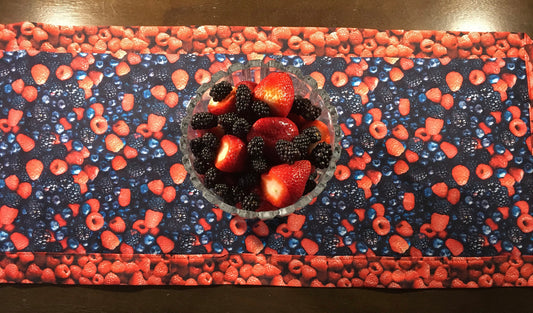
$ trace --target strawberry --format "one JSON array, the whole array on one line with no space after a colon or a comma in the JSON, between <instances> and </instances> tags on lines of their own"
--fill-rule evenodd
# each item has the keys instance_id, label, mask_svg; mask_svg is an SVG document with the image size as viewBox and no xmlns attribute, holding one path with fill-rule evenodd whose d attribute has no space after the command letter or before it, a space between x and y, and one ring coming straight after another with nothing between
<instances>
[{"instance_id":1,"label":"strawberry","mask_svg":"<svg viewBox=\"0 0 533 313\"><path fill-rule=\"evenodd\" d=\"M294 89L291 78L287 73L274 72L265 77L255 88L254 93L255 98L268 104L273 115L276 116L285 117L289 114L294 100Z\"/></svg>"},{"instance_id":2,"label":"strawberry","mask_svg":"<svg viewBox=\"0 0 533 313\"><path fill-rule=\"evenodd\" d=\"M247 136L247 140L250 141L252 138L257 136L262 137L265 143L265 151L274 151L276 142L281 139L285 140L290 141L299 134L297 125L288 118L274 117L266 117L258 120L253 124Z\"/></svg>"},{"instance_id":3,"label":"strawberry","mask_svg":"<svg viewBox=\"0 0 533 313\"><path fill-rule=\"evenodd\" d=\"M236 109L235 105L236 95L236 89L234 88L227 97L220 101L215 101L211 98L209 103L208 104L208 111L213 114L217 115L226 114L224 113L234 112Z\"/></svg>"},{"instance_id":4,"label":"strawberry","mask_svg":"<svg viewBox=\"0 0 533 313\"><path fill-rule=\"evenodd\" d=\"M220 146L216 158L215 163L215 167L220 170L224 172L229 172L229 173L242 171L246 167L247 161L247 157L246 144L239 138L235 136L231 135L224 135L221 139Z\"/></svg>"},{"instance_id":5,"label":"strawberry","mask_svg":"<svg viewBox=\"0 0 533 313\"><path fill-rule=\"evenodd\" d=\"M306 160L300 160L291 165L287 164L283 164L272 167L269 172L261 176L261 187L265 199L273 205L280 208L285 207L294 203L302 196L305 188L305 186L311 172L311 163Z\"/></svg>"}]
</instances>

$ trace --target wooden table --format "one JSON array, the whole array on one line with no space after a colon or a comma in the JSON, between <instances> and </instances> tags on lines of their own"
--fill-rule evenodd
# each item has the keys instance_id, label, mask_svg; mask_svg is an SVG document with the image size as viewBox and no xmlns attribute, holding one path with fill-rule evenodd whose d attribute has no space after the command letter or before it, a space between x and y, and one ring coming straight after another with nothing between
<instances>
[{"instance_id":1,"label":"wooden table","mask_svg":"<svg viewBox=\"0 0 533 313\"><path fill-rule=\"evenodd\" d=\"M235 25L332 26L361 27L384 29L425 29L479 31L509 31L533 33L533 1L505 0L501 1L473 0L426 1L416 0L401 3L393 0L379 1L339 0L333 5L326 1L313 0L293 2L279 0L259 1L240 0L229 3L220 0L172 1L168 0L138 1L131 0L91 1L72 0L10 1L1 0L0 5L0 23L12 23L26 20L64 25L196 25L206 24ZM198 312L210 311L221 312L253 311L300 312L460 312L530 312L531 288L501 288L469 290L423 290L399 291L368 289L320 289L263 287L259 288L224 286L194 288L178 287L117 287L27 286L15 286L3 285L0 289L1 312L166 312L175 311Z\"/></svg>"}]
</instances>

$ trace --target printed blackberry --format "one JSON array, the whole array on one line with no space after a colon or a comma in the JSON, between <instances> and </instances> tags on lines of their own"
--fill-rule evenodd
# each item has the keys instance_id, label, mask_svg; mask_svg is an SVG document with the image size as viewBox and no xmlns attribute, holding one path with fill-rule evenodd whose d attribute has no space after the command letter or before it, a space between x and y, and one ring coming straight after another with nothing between
<instances>
[{"instance_id":1,"label":"printed blackberry","mask_svg":"<svg viewBox=\"0 0 533 313\"><path fill-rule=\"evenodd\" d=\"M317 227L315 228L321 228L326 225L330 223L331 219L331 213L329 209L324 207L318 207L313 214L313 222Z\"/></svg>"},{"instance_id":2,"label":"printed blackberry","mask_svg":"<svg viewBox=\"0 0 533 313\"><path fill-rule=\"evenodd\" d=\"M481 235L475 234L467 234L465 241L465 249L468 253L470 255L478 255L480 254L483 247L485 241L483 237Z\"/></svg>"},{"instance_id":3,"label":"printed blackberry","mask_svg":"<svg viewBox=\"0 0 533 313\"><path fill-rule=\"evenodd\" d=\"M383 197L388 200L389 200L393 199L397 197L398 189L398 188L390 178L382 178L377 187L378 187L379 195Z\"/></svg>"},{"instance_id":4,"label":"printed blackberry","mask_svg":"<svg viewBox=\"0 0 533 313\"><path fill-rule=\"evenodd\" d=\"M78 135L79 133L79 138L82 142L83 144L87 146L92 144L96 138L96 134L89 128L87 127L83 127L79 130Z\"/></svg>"},{"instance_id":5,"label":"printed blackberry","mask_svg":"<svg viewBox=\"0 0 533 313\"><path fill-rule=\"evenodd\" d=\"M443 85L447 85L445 81L445 77L446 73L444 72L443 67L435 67L437 68L433 68L429 69L427 73L429 82L431 82L433 87L440 87Z\"/></svg>"},{"instance_id":6,"label":"printed blackberry","mask_svg":"<svg viewBox=\"0 0 533 313\"><path fill-rule=\"evenodd\" d=\"M134 229L130 229L125 232L124 233L123 237L124 243L130 246L135 246L140 243L142 237L140 233L140 232Z\"/></svg>"},{"instance_id":7,"label":"printed blackberry","mask_svg":"<svg viewBox=\"0 0 533 313\"><path fill-rule=\"evenodd\" d=\"M376 143L376 139L371 135L370 134L365 132L359 137L359 144L366 150L370 150L374 147Z\"/></svg>"},{"instance_id":8,"label":"printed blackberry","mask_svg":"<svg viewBox=\"0 0 533 313\"><path fill-rule=\"evenodd\" d=\"M46 122L51 116L50 108L46 105L44 103L38 102L33 106L32 114L32 118L41 123Z\"/></svg>"},{"instance_id":9,"label":"printed blackberry","mask_svg":"<svg viewBox=\"0 0 533 313\"><path fill-rule=\"evenodd\" d=\"M46 249L49 242L51 238L51 234L44 228L36 228L32 231L31 244L34 250L42 251Z\"/></svg>"},{"instance_id":10,"label":"printed blackberry","mask_svg":"<svg viewBox=\"0 0 533 313\"><path fill-rule=\"evenodd\" d=\"M452 125L460 129L464 129L468 124L468 116L467 112L460 110L455 110L451 113L450 120L452 123Z\"/></svg>"},{"instance_id":11,"label":"printed blackberry","mask_svg":"<svg viewBox=\"0 0 533 313\"><path fill-rule=\"evenodd\" d=\"M503 102L501 101L501 97L499 93L497 92L488 92L490 93L483 94L483 99L484 97L483 104L485 106L487 106L488 110L492 112L499 111L503 109Z\"/></svg>"},{"instance_id":12,"label":"printed blackberry","mask_svg":"<svg viewBox=\"0 0 533 313\"><path fill-rule=\"evenodd\" d=\"M515 99L516 99L521 103L528 103L529 101L528 89L527 84L522 81L516 83L513 89L514 89L514 93Z\"/></svg>"},{"instance_id":13,"label":"printed blackberry","mask_svg":"<svg viewBox=\"0 0 533 313\"><path fill-rule=\"evenodd\" d=\"M131 68L130 76L129 74L131 80L133 84L139 84L145 82L148 78L148 70L145 68L141 66L135 66Z\"/></svg>"},{"instance_id":14,"label":"printed blackberry","mask_svg":"<svg viewBox=\"0 0 533 313\"><path fill-rule=\"evenodd\" d=\"M310 154L309 157L310 162L316 167L321 169L326 168L327 168L331 159L332 155L331 147L326 143L324 142L319 142L313 149Z\"/></svg>"},{"instance_id":15,"label":"printed blackberry","mask_svg":"<svg viewBox=\"0 0 533 313\"><path fill-rule=\"evenodd\" d=\"M96 177L94 181L95 191L100 194L100 195L105 196L112 194L113 190L113 182L109 176L107 174L100 172L100 174Z\"/></svg>"},{"instance_id":16,"label":"printed blackberry","mask_svg":"<svg viewBox=\"0 0 533 313\"><path fill-rule=\"evenodd\" d=\"M39 133L38 140L38 147L44 151L50 151L52 148L56 139L53 133L48 131L43 131Z\"/></svg>"},{"instance_id":17,"label":"printed blackberry","mask_svg":"<svg viewBox=\"0 0 533 313\"><path fill-rule=\"evenodd\" d=\"M308 179L305 186L304 193L303 193L304 195L310 192L314 189L316 188L317 184L314 180L310 179Z\"/></svg>"},{"instance_id":18,"label":"printed blackberry","mask_svg":"<svg viewBox=\"0 0 533 313\"><path fill-rule=\"evenodd\" d=\"M509 196L507 188L496 183L490 183L486 186L490 191L490 202L494 204L497 207L507 207L509 204Z\"/></svg>"},{"instance_id":19,"label":"printed blackberry","mask_svg":"<svg viewBox=\"0 0 533 313\"><path fill-rule=\"evenodd\" d=\"M408 177L413 181L419 183L423 181L428 177L428 173L426 168L420 165L416 164L412 164L409 169L408 173Z\"/></svg>"},{"instance_id":20,"label":"printed blackberry","mask_svg":"<svg viewBox=\"0 0 533 313\"><path fill-rule=\"evenodd\" d=\"M257 173L261 174L266 172L267 171L269 167L267 162L265 158L261 157L255 157L251 159L251 162L252 170Z\"/></svg>"},{"instance_id":21,"label":"printed blackberry","mask_svg":"<svg viewBox=\"0 0 533 313\"><path fill-rule=\"evenodd\" d=\"M317 142L321 140L321 134L317 127L316 128L315 126L304 129L301 134L309 138L310 142L313 143Z\"/></svg>"},{"instance_id":22,"label":"printed blackberry","mask_svg":"<svg viewBox=\"0 0 533 313\"><path fill-rule=\"evenodd\" d=\"M147 207L147 209L151 209L151 210L159 212L163 212L163 211L165 207L165 203L166 203L164 199L158 196L154 196L148 200Z\"/></svg>"},{"instance_id":23,"label":"printed blackberry","mask_svg":"<svg viewBox=\"0 0 533 313\"><path fill-rule=\"evenodd\" d=\"M431 104L427 107L427 111L426 112L428 117L430 117L438 119L443 119L445 115L446 111L440 104Z\"/></svg>"},{"instance_id":24,"label":"printed blackberry","mask_svg":"<svg viewBox=\"0 0 533 313\"><path fill-rule=\"evenodd\" d=\"M2 61L0 61L0 78L2 78L6 77L10 74L11 70L11 67L6 62Z\"/></svg>"},{"instance_id":25,"label":"printed blackberry","mask_svg":"<svg viewBox=\"0 0 533 313\"><path fill-rule=\"evenodd\" d=\"M141 162L137 160L130 160L127 165L126 168L127 173L129 177L134 178L139 178L143 176L146 172L146 165Z\"/></svg>"},{"instance_id":26,"label":"printed blackberry","mask_svg":"<svg viewBox=\"0 0 533 313\"><path fill-rule=\"evenodd\" d=\"M20 95L17 95L13 97L9 99L9 100L11 107L12 108L16 110L24 110L25 107L27 103L25 99Z\"/></svg>"},{"instance_id":27,"label":"printed blackberry","mask_svg":"<svg viewBox=\"0 0 533 313\"><path fill-rule=\"evenodd\" d=\"M475 215L474 209L466 205L462 204L455 209L455 213L457 217L457 220L459 224L467 225L471 225L474 221L474 213Z\"/></svg>"},{"instance_id":28,"label":"printed blackberry","mask_svg":"<svg viewBox=\"0 0 533 313\"><path fill-rule=\"evenodd\" d=\"M226 247L231 246L237 241L237 236L228 228L223 228L221 232L218 234L217 235L218 240L222 245Z\"/></svg>"},{"instance_id":29,"label":"printed blackberry","mask_svg":"<svg viewBox=\"0 0 533 313\"><path fill-rule=\"evenodd\" d=\"M63 186L65 199L68 203L73 204L77 203L81 201L81 191L80 187L77 183L74 183Z\"/></svg>"},{"instance_id":30,"label":"printed blackberry","mask_svg":"<svg viewBox=\"0 0 533 313\"><path fill-rule=\"evenodd\" d=\"M337 248L340 242L340 240L335 234L331 233L327 233L322 237L321 248L323 254L330 255L335 255L337 251Z\"/></svg>"},{"instance_id":31,"label":"printed blackberry","mask_svg":"<svg viewBox=\"0 0 533 313\"><path fill-rule=\"evenodd\" d=\"M461 149L463 153L470 154L474 152L476 150L478 143L476 139L472 137L464 137L460 139L460 149Z\"/></svg>"},{"instance_id":32,"label":"printed blackberry","mask_svg":"<svg viewBox=\"0 0 533 313\"><path fill-rule=\"evenodd\" d=\"M13 192L6 192L2 200L3 204L9 207L13 208L17 208L19 205L21 201L21 197L17 194Z\"/></svg>"},{"instance_id":33,"label":"printed blackberry","mask_svg":"<svg viewBox=\"0 0 533 313\"><path fill-rule=\"evenodd\" d=\"M85 242L89 240L91 236L91 231L83 221L78 221L72 228L72 232L71 234L73 238L77 239L80 243Z\"/></svg>"},{"instance_id":34,"label":"printed blackberry","mask_svg":"<svg viewBox=\"0 0 533 313\"><path fill-rule=\"evenodd\" d=\"M518 226L511 226L506 232L506 237L515 245L519 245L524 241L525 237L525 235Z\"/></svg>"},{"instance_id":35,"label":"printed blackberry","mask_svg":"<svg viewBox=\"0 0 533 313\"><path fill-rule=\"evenodd\" d=\"M420 74L414 70L412 70L405 73L404 72L404 77L402 80L406 85L409 89L414 89L421 85L423 82L422 78Z\"/></svg>"},{"instance_id":36,"label":"printed blackberry","mask_svg":"<svg viewBox=\"0 0 533 313\"><path fill-rule=\"evenodd\" d=\"M242 207L243 210L252 211L254 211L258 209L260 204L260 200L258 196L254 193L250 193L243 198L241 203Z\"/></svg>"},{"instance_id":37,"label":"printed blackberry","mask_svg":"<svg viewBox=\"0 0 533 313\"><path fill-rule=\"evenodd\" d=\"M247 150L249 157L254 158L263 156L264 150L264 140L261 136L256 136L249 141L247 145Z\"/></svg>"},{"instance_id":38,"label":"printed blackberry","mask_svg":"<svg viewBox=\"0 0 533 313\"><path fill-rule=\"evenodd\" d=\"M464 97L467 102L476 103L481 100L481 95L478 89L470 84L462 85L461 92L463 92Z\"/></svg>"},{"instance_id":39,"label":"printed blackberry","mask_svg":"<svg viewBox=\"0 0 533 313\"><path fill-rule=\"evenodd\" d=\"M206 172L204 178L204 185L208 188L213 188L219 181L221 177L221 172L217 169L214 167L210 167Z\"/></svg>"},{"instance_id":40,"label":"printed blackberry","mask_svg":"<svg viewBox=\"0 0 533 313\"><path fill-rule=\"evenodd\" d=\"M28 202L24 206L27 212L28 216L32 218L33 219L39 219L43 216L44 212L44 204L40 201L36 199L31 199L27 201Z\"/></svg>"},{"instance_id":41,"label":"printed blackberry","mask_svg":"<svg viewBox=\"0 0 533 313\"><path fill-rule=\"evenodd\" d=\"M345 184L345 188L349 188L351 189L346 189L349 195L350 200L352 200L352 205L353 203L354 208L365 208L367 204L367 200L366 199L364 190L360 188L355 184L351 183Z\"/></svg>"},{"instance_id":42,"label":"printed blackberry","mask_svg":"<svg viewBox=\"0 0 533 313\"><path fill-rule=\"evenodd\" d=\"M177 251L175 252L182 253L186 253L190 252L193 247L195 242L196 242L196 236L192 233L180 233L178 236L177 244L175 248Z\"/></svg>"},{"instance_id":43,"label":"printed blackberry","mask_svg":"<svg viewBox=\"0 0 533 313\"><path fill-rule=\"evenodd\" d=\"M100 95L109 100L115 99L117 95L117 89L113 81L109 80L108 80L101 82L101 83L99 87Z\"/></svg>"},{"instance_id":44,"label":"printed blackberry","mask_svg":"<svg viewBox=\"0 0 533 313\"><path fill-rule=\"evenodd\" d=\"M192 128L196 130L201 129L207 129L212 128L217 126L218 124L217 116L211 113L207 112L201 112L194 114L192 117L191 124Z\"/></svg>"},{"instance_id":45,"label":"printed blackberry","mask_svg":"<svg viewBox=\"0 0 533 313\"><path fill-rule=\"evenodd\" d=\"M270 108L267 103L257 100L251 103L249 107L250 116L253 117L252 121L258 120L258 119L270 116L271 113Z\"/></svg>"},{"instance_id":46,"label":"printed blackberry","mask_svg":"<svg viewBox=\"0 0 533 313\"><path fill-rule=\"evenodd\" d=\"M153 68L154 77L156 78L162 83L166 82L170 80L171 82L171 75L170 68L166 66L158 66ZM167 87L167 91L173 91L168 89ZM172 85L173 87L173 84L169 84Z\"/></svg>"},{"instance_id":47,"label":"printed blackberry","mask_svg":"<svg viewBox=\"0 0 533 313\"><path fill-rule=\"evenodd\" d=\"M384 104L388 104L393 102L394 98L394 96L386 83L381 83L383 84L378 84L378 85L374 91L375 96L376 94L376 99Z\"/></svg>"},{"instance_id":48,"label":"printed blackberry","mask_svg":"<svg viewBox=\"0 0 533 313\"><path fill-rule=\"evenodd\" d=\"M237 186L231 186L230 188L232 197L234 202L237 203L242 202L246 195L244 191L241 187Z\"/></svg>"},{"instance_id":49,"label":"printed blackberry","mask_svg":"<svg viewBox=\"0 0 533 313\"><path fill-rule=\"evenodd\" d=\"M297 147L301 154L302 155L306 155L308 151L309 145L311 144L311 140L307 136L303 135L298 135L293 138L292 143Z\"/></svg>"},{"instance_id":50,"label":"printed blackberry","mask_svg":"<svg viewBox=\"0 0 533 313\"><path fill-rule=\"evenodd\" d=\"M443 199L435 197L432 201L428 202L428 207L432 208L433 212L444 215L448 215L450 212L450 203L445 199Z\"/></svg>"},{"instance_id":51,"label":"printed blackberry","mask_svg":"<svg viewBox=\"0 0 533 313\"><path fill-rule=\"evenodd\" d=\"M501 130L500 130L497 136L498 137L498 141L504 145L505 147L510 148L514 146L517 143L518 139L512 132L507 129L503 129Z\"/></svg>"},{"instance_id":52,"label":"printed blackberry","mask_svg":"<svg viewBox=\"0 0 533 313\"><path fill-rule=\"evenodd\" d=\"M235 105L237 113L242 116L246 116L250 111L253 99L252 93L250 89L245 85L242 84L237 87L235 97Z\"/></svg>"},{"instance_id":53,"label":"printed blackberry","mask_svg":"<svg viewBox=\"0 0 533 313\"><path fill-rule=\"evenodd\" d=\"M355 94L353 91L353 90L348 91L352 94L351 99L347 101L348 108L350 113L356 114L357 113L361 113L363 110L362 98L361 97L359 94Z\"/></svg>"},{"instance_id":54,"label":"printed blackberry","mask_svg":"<svg viewBox=\"0 0 533 313\"><path fill-rule=\"evenodd\" d=\"M368 248L376 247L379 241L379 237L375 232L374 230L369 228L365 228L361 233L361 242L363 242Z\"/></svg>"},{"instance_id":55,"label":"printed blackberry","mask_svg":"<svg viewBox=\"0 0 533 313\"><path fill-rule=\"evenodd\" d=\"M429 238L426 235L419 233L415 235L414 235L412 239L412 245L416 248L422 251L423 251L429 248L430 246L430 242Z\"/></svg>"},{"instance_id":56,"label":"printed blackberry","mask_svg":"<svg viewBox=\"0 0 533 313\"><path fill-rule=\"evenodd\" d=\"M219 123L223 128L226 133L231 133L235 122L239 117L236 113L232 112L224 114L223 114L219 116L218 121Z\"/></svg>"},{"instance_id":57,"label":"printed blackberry","mask_svg":"<svg viewBox=\"0 0 533 313\"><path fill-rule=\"evenodd\" d=\"M242 139L245 139L251 127L251 126L246 119L242 118L238 118L233 125L231 134L232 133L235 137L236 136Z\"/></svg>"},{"instance_id":58,"label":"printed blackberry","mask_svg":"<svg viewBox=\"0 0 533 313\"><path fill-rule=\"evenodd\" d=\"M80 88L76 88L68 93L67 100L67 101L72 107L76 108L80 108L84 106L86 102L85 96L85 92L84 90Z\"/></svg>"},{"instance_id":59,"label":"printed blackberry","mask_svg":"<svg viewBox=\"0 0 533 313\"><path fill-rule=\"evenodd\" d=\"M226 81L222 81L222 82L215 84L211 89L209 93L209 94L213 99L215 101L220 101L224 99L229 95L233 88L231 84L230 83Z\"/></svg>"},{"instance_id":60,"label":"printed blackberry","mask_svg":"<svg viewBox=\"0 0 533 313\"><path fill-rule=\"evenodd\" d=\"M201 158L196 158L193 162L193 166L197 173L202 175L206 173L209 168L212 167L212 162L207 161Z\"/></svg>"},{"instance_id":61,"label":"printed blackberry","mask_svg":"<svg viewBox=\"0 0 533 313\"><path fill-rule=\"evenodd\" d=\"M176 223L181 224L186 223L188 219L187 209L180 204L176 204L176 205L170 208L170 218L174 220Z\"/></svg>"},{"instance_id":62,"label":"printed blackberry","mask_svg":"<svg viewBox=\"0 0 533 313\"><path fill-rule=\"evenodd\" d=\"M285 243L285 236L284 238L281 234L275 233L268 237L266 246L277 251L278 251L284 247Z\"/></svg>"},{"instance_id":63,"label":"printed blackberry","mask_svg":"<svg viewBox=\"0 0 533 313\"><path fill-rule=\"evenodd\" d=\"M151 105L151 109L150 107L152 113L159 116L167 116L168 114L169 109L168 105L161 101L157 101Z\"/></svg>"},{"instance_id":64,"label":"printed blackberry","mask_svg":"<svg viewBox=\"0 0 533 313\"><path fill-rule=\"evenodd\" d=\"M275 150L277 155L282 162L283 163L293 164L293 163L301 158L300 150L291 142L284 140L278 140L275 145ZM312 153L316 162L324 162L325 152L319 149L315 154ZM329 164L329 158L328 161Z\"/></svg>"}]
</instances>

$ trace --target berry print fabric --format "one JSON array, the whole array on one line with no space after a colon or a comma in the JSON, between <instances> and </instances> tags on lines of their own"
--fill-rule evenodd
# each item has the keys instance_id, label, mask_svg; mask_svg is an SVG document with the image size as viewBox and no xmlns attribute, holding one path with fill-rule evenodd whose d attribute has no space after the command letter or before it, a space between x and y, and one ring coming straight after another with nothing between
<instances>
[{"instance_id":1,"label":"berry print fabric","mask_svg":"<svg viewBox=\"0 0 533 313\"><path fill-rule=\"evenodd\" d=\"M230 284L330 287L447 288L460 287L523 286L533 285L533 217L532 212L533 160L530 115L531 66L529 55L531 40L525 34L393 31L346 28L228 27L224 26L174 27L63 27L25 22L0 26L0 141L0 282L79 284L169 284L192 285ZM259 59L294 66L313 78L328 94L339 115L342 152L333 178L311 204L289 216L266 220L248 220L225 213L206 200L193 186L182 163L180 124L197 89L217 72L235 64Z\"/></svg>"}]
</instances>

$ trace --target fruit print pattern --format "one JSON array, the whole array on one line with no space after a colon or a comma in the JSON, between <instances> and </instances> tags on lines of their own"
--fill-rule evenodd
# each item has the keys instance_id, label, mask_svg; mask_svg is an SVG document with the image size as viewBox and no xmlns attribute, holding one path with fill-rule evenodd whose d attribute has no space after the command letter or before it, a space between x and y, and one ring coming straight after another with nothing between
<instances>
[{"instance_id":1,"label":"fruit print pattern","mask_svg":"<svg viewBox=\"0 0 533 313\"><path fill-rule=\"evenodd\" d=\"M129 54L121 60L103 55L49 55L29 50L30 57L22 52L2 53L0 77L8 81L15 98L3 105L2 125L5 147L14 157L3 168L11 167L1 194L13 207L5 205L0 210L3 240L0 279L13 282L193 284L221 283L352 287L357 286L393 288L523 286L531 282L529 191L531 168L528 101L524 62L519 59L469 60L443 59L386 59L270 56L287 64L296 65L316 79L341 104L341 123L345 136L343 156L334 179L315 204L289 217L266 222L235 219L209 206L187 182L186 174L178 162L155 169L138 165L154 162L161 151L149 146L143 135L154 135L167 159L182 160L168 126L183 116L160 114L165 110L177 112L186 104L188 95L212 74L234 62L243 62L258 55L167 56L173 84L164 85L155 70L161 57ZM106 168L146 180L136 188L161 197L142 199L150 209L141 209L131 221L113 212L118 200L119 207L135 206L136 187L118 188L116 177L94 180L80 172L105 173ZM81 108L90 108L86 127L70 122L83 145L100 140L100 147L89 152L62 141L60 135L69 131L69 116L62 110L69 104L77 119ZM159 100L138 121L110 123L106 117L132 111L140 95ZM45 125L48 118L58 120L63 129L55 127L36 139L25 133L28 116ZM31 199L40 183L46 182L49 203L70 204L61 212L50 211ZM179 197L181 203L197 205L197 210L168 209L167 200ZM493 99L497 91L503 101L481 111L475 108L484 97ZM477 139L457 142L448 121ZM108 271L105 259L130 265L129 271ZM57 153L51 160L37 157L27 160L36 148ZM27 106L51 90L51 106ZM140 89L123 94L119 82L129 81L141 85ZM105 192L89 194L98 181L98 189L116 191L115 200L105 199ZM460 203L465 202L483 209L484 216L474 215ZM84 161L108 165L82 168L77 175L77 164ZM447 158L456 162L445 171L437 166ZM46 222L28 235L28 230L38 218ZM332 216L320 203L327 203L340 211ZM436 169L432 172L419 171L425 160ZM63 178L56 182L40 176L47 172ZM383 105L392 97L398 112ZM246 264L257 270L251 275L240 268ZM492 207L491 200L508 202L502 207ZM25 60L13 71L11 59ZM140 149L147 145L149 158L143 159ZM164 178L151 180L159 172L173 174ZM362 153L351 146L357 142L366 147ZM345 215L347 206L364 208ZM75 246L72 236L90 244ZM368 199L354 202L354 195L367 195ZM388 176L381 165L392 161ZM266 273L256 265L273 265ZM475 165L488 156L492 157L479 168ZM134 124L139 135L128 137ZM451 256L471 256L464 262ZM397 175L405 189L394 189L398 184ZM176 224L182 231L168 233ZM19 167L23 160L30 172ZM111 106L124 112L106 111ZM77 267L88 269L80 276ZM401 221L387 219L401 215ZM432 101L431 111L423 108ZM171 253L151 256L144 253ZM506 187L510 197L502 197ZM81 193L94 198L78 198ZM183 259L173 264L172 257ZM67 158L71 151L81 152ZM490 145L482 146L487 137Z\"/></svg>"}]
</instances>

